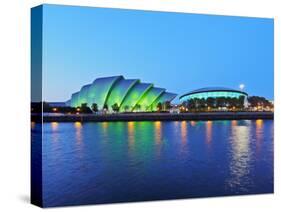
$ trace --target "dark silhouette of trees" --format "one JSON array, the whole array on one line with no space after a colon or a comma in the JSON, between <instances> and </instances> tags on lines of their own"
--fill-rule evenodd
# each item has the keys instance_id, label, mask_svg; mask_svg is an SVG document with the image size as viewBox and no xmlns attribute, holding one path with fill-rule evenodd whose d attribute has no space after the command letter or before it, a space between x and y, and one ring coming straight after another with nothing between
<instances>
[{"instance_id":1,"label":"dark silhouette of trees","mask_svg":"<svg viewBox=\"0 0 281 212\"><path fill-rule=\"evenodd\" d=\"M125 112L128 112L129 108L128 104L127 106L126 104L124 107Z\"/></svg>"},{"instance_id":2,"label":"dark silhouette of trees","mask_svg":"<svg viewBox=\"0 0 281 212\"><path fill-rule=\"evenodd\" d=\"M94 112L98 112L98 105L95 103L93 103L91 107L92 111Z\"/></svg>"},{"instance_id":3,"label":"dark silhouette of trees","mask_svg":"<svg viewBox=\"0 0 281 212\"><path fill-rule=\"evenodd\" d=\"M225 107L226 105L226 98L224 97L219 97L217 98L216 99L217 107Z\"/></svg>"},{"instance_id":4,"label":"dark silhouette of trees","mask_svg":"<svg viewBox=\"0 0 281 212\"><path fill-rule=\"evenodd\" d=\"M103 107L104 110L108 110L108 105L106 103Z\"/></svg>"},{"instance_id":5,"label":"dark silhouette of trees","mask_svg":"<svg viewBox=\"0 0 281 212\"><path fill-rule=\"evenodd\" d=\"M157 105L157 111L160 111L158 112L162 111L163 107L161 102L160 101Z\"/></svg>"},{"instance_id":6,"label":"dark silhouette of trees","mask_svg":"<svg viewBox=\"0 0 281 212\"><path fill-rule=\"evenodd\" d=\"M119 108L120 109L117 103L115 103L111 106L113 111L115 112L119 112Z\"/></svg>"},{"instance_id":7,"label":"dark silhouette of trees","mask_svg":"<svg viewBox=\"0 0 281 212\"><path fill-rule=\"evenodd\" d=\"M87 103L83 103L82 105L81 103L80 112L80 113L87 114L93 113L92 112L92 111L87 105Z\"/></svg>"},{"instance_id":8,"label":"dark silhouette of trees","mask_svg":"<svg viewBox=\"0 0 281 212\"><path fill-rule=\"evenodd\" d=\"M167 102L164 102L163 107L164 110L170 110L172 107L170 102L169 101L165 101Z\"/></svg>"},{"instance_id":9,"label":"dark silhouette of trees","mask_svg":"<svg viewBox=\"0 0 281 212\"><path fill-rule=\"evenodd\" d=\"M135 110L139 111L141 109L141 105L140 104L136 104L135 109Z\"/></svg>"},{"instance_id":10,"label":"dark silhouette of trees","mask_svg":"<svg viewBox=\"0 0 281 212\"><path fill-rule=\"evenodd\" d=\"M188 109L192 111L198 111L205 110L207 107L207 101L204 99L195 98L193 99L188 100L186 104L184 105L187 105Z\"/></svg>"},{"instance_id":11,"label":"dark silhouette of trees","mask_svg":"<svg viewBox=\"0 0 281 212\"><path fill-rule=\"evenodd\" d=\"M191 99L186 102L183 103L182 106L186 107L191 111L206 111L210 109L215 110L221 108L225 108L233 110L233 109L238 110L243 109L244 107L244 101L245 97L243 96L238 97L240 98L224 97L216 97L218 98L210 97L206 98L208 99L200 98L202 99L196 98Z\"/></svg>"},{"instance_id":12,"label":"dark silhouette of trees","mask_svg":"<svg viewBox=\"0 0 281 212\"><path fill-rule=\"evenodd\" d=\"M208 97L206 101L207 107L214 108L216 103L215 98L211 97Z\"/></svg>"},{"instance_id":13,"label":"dark silhouette of trees","mask_svg":"<svg viewBox=\"0 0 281 212\"><path fill-rule=\"evenodd\" d=\"M190 110L194 110L196 107L196 103L194 99L191 99L183 103L183 106L188 108Z\"/></svg>"},{"instance_id":14,"label":"dark silhouette of trees","mask_svg":"<svg viewBox=\"0 0 281 212\"><path fill-rule=\"evenodd\" d=\"M236 107L240 108L244 108L245 96L240 96L238 99Z\"/></svg>"},{"instance_id":15,"label":"dark silhouette of trees","mask_svg":"<svg viewBox=\"0 0 281 212\"><path fill-rule=\"evenodd\" d=\"M146 106L146 110L148 111L152 111L153 107L152 109L152 105L148 106Z\"/></svg>"},{"instance_id":16,"label":"dark silhouette of trees","mask_svg":"<svg viewBox=\"0 0 281 212\"><path fill-rule=\"evenodd\" d=\"M266 99L267 98L256 96L252 96L248 98L248 101L252 108L253 107L260 107L258 106L267 107L273 107L273 104Z\"/></svg>"}]
</instances>

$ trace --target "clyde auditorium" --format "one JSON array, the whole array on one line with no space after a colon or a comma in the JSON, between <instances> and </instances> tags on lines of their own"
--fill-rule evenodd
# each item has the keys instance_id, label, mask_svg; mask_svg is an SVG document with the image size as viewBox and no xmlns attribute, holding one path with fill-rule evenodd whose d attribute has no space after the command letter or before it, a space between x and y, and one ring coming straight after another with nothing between
<instances>
[{"instance_id":1,"label":"clyde auditorium","mask_svg":"<svg viewBox=\"0 0 281 212\"><path fill-rule=\"evenodd\" d=\"M120 107L119 111L153 111L157 110L157 104L160 103L171 102L177 95L173 93L168 92L163 88L154 87L152 83L143 83L138 79L126 79L122 76L113 76L111 77L97 78L93 83L83 86L80 91L76 92L71 95L71 99L66 102L66 105L73 107L77 107L84 103L91 107L93 103L97 104L99 110L103 109L106 104L109 110L112 110L112 105L116 104Z\"/></svg>"}]
</instances>

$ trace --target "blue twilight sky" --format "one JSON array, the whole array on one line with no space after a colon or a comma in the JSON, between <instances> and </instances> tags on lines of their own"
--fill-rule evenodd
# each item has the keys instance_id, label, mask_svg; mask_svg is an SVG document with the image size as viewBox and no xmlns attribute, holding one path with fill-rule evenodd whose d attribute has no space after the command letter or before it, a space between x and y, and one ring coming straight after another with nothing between
<instances>
[{"instance_id":1,"label":"blue twilight sky","mask_svg":"<svg viewBox=\"0 0 281 212\"><path fill-rule=\"evenodd\" d=\"M239 84L245 84L245 91L252 95L259 95L273 100L273 32L274 26L273 19L205 15L114 9L49 5L43 5L43 100L48 101L64 101L70 98L71 94L79 90L84 85L92 82L95 78L116 75L122 75L126 78L137 78L145 82L152 82L156 86L165 88L169 91L180 95L195 89L212 86L223 86L238 89Z\"/></svg>"}]
</instances>

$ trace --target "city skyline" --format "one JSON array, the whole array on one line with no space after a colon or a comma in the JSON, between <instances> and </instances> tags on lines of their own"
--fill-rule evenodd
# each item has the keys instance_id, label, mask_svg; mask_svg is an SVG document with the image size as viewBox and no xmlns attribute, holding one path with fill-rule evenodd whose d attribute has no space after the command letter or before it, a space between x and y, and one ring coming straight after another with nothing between
<instances>
[{"instance_id":1,"label":"city skyline","mask_svg":"<svg viewBox=\"0 0 281 212\"><path fill-rule=\"evenodd\" d=\"M110 9L48 5L43 5L43 100L48 101L67 101L73 92L80 90L81 86L91 83L98 77L102 77L122 75L129 79L141 79L158 87L164 87L168 90L178 94L176 102L179 96L192 90L204 87L220 86L238 89L241 84L245 84L244 90L250 95L262 96L273 100L273 19L207 15L179 13L158 12L116 9Z\"/></svg>"}]
</instances>

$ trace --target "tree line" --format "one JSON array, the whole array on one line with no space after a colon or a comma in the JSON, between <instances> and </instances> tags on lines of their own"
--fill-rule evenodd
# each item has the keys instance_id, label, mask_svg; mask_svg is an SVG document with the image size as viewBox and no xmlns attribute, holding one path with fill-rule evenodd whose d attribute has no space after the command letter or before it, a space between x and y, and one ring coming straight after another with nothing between
<instances>
[{"instance_id":1,"label":"tree line","mask_svg":"<svg viewBox=\"0 0 281 212\"><path fill-rule=\"evenodd\" d=\"M248 98L248 101L251 107L256 107L260 106L264 107L268 107L272 108L273 106L273 105L270 101L263 97L256 96L252 96Z\"/></svg>"},{"instance_id":2,"label":"tree line","mask_svg":"<svg viewBox=\"0 0 281 212\"><path fill-rule=\"evenodd\" d=\"M143 111L141 110L148 111L152 111L153 109L152 105L149 106L145 108L141 108L143 107L139 104L137 104L133 107L129 107L128 105L123 106L123 107L124 112L139 111ZM156 106L156 109L158 112L170 110L169 109L172 107L170 101L169 103L168 101L163 103L159 102ZM116 103L111 106L113 112L119 112L120 110L120 106ZM98 112L99 110L98 105L95 103L93 103L91 108L94 112ZM103 108L104 110L108 110L108 106L106 103Z\"/></svg>"},{"instance_id":3,"label":"tree line","mask_svg":"<svg viewBox=\"0 0 281 212\"><path fill-rule=\"evenodd\" d=\"M238 97L240 98L222 97L213 98L215 97L209 97L205 99L203 98L194 98L187 101L183 103L183 106L188 108L190 110L199 111L203 110L203 111L211 109L226 108L231 109L229 108L242 109L244 108L244 103L245 97L243 96Z\"/></svg>"},{"instance_id":4,"label":"tree line","mask_svg":"<svg viewBox=\"0 0 281 212\"><path fill-rule=\"evenodd\" d=\"M216 98L210 97L206 99L202 98L196 98L183 102L180 106L180 111L185 113L185 108L188 108L189 111L204 111L215 110L219 108L224 108L233 110L243 110L244 108L245 96L241 96L238 98L224 97L220 97ZM106 103L102 108L99 108L97 103L93 103L90 107L85 102L78 107L72 107L68 106L60 107L55 107L51 106L46 102L40 102L36 103L31 103L31 113L42 113L42 107L44 112L51 113L56 112L73 114L80 113L90 114L91 113L96 113L101 110L105 111L109 111L109 107ZM250 96L247 100L250 107L268 107L273 108L273 105L270 101L263 97L255 96ZM122 106L122 111L127 112L136 111L136 112L144 110L148 111L152 111L153 107L151 106L144 108L139 104L135 104L134 108L127 106L129 105ZM171 103L167 101L163 103L159 102L155 107L157 112L164 112L169 111L172 107ZM116 113L120 111L120 106L116 103L111 106L112 111Z\"/></svg>"},{"instance_id":5,"label":"tree line","mask_svg":"<svg viewBox=\"0 0 281 212\"><path fill-rule=\"evenodd\" d=\"M80 106L76 107L67 106L59 107L55 107L46 102L39 102L37 103L32 103L31 106L31 112L36 113L41 113L43 107L43 109L44 113L54 113L54 112L75 114L78 113L86 113L84 114L96 113L100 111L100 110L104 111L108 111L110 107L106 104L101 108L99 108L97 103L94 103L89 107L87 103L82 103ZM156 106L156 110L159 112L165 111L169 110L172 106L171 106L170 102L166 102L162 103L159 102ZM144 109L140 104L136 104L134 107L130 107L126 105L121 108L126 112L137 111L142 111L142 109ZM110 106L113 112L120 112L120 106L116 103ZM145 110L152 111L152 106L148 106L150 107L145 108Z\"/></svg>"}]
</instances>

